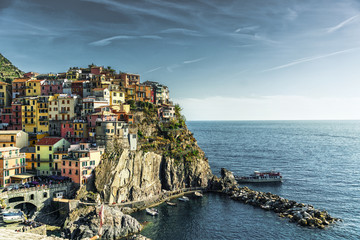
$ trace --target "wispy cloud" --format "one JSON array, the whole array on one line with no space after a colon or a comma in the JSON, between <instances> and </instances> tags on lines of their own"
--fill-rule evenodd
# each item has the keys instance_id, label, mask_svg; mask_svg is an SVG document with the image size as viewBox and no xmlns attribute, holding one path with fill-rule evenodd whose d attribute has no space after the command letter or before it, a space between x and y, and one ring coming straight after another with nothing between
<instances>
[{"instance_id":1,"label":"wispy cloud","mask_svg":"<svg viewBox=\"0 0 360 240\"><path fill-rule=\"evenodd\" d=\"M252 32L260 27L255 25L253 26L249 26L237 28L234 32L237 33L244 32L249 33L247 32Z\"/></svg>"},{"instance_id":2,"label":"wispy cloud","mask_svg":"<svg viewBox=\"0 0 360 240\"><path fill-rule=\"evenodd\" d=\"M178 64L175 64L171 65L165 68L170 72L171 72L175 71L173 70L180 67L182 66Z\"/></svg>"},{"instance_id":3,"label":"wispy cloud","mask_svg":"<svg viewBox=\"0 0 360 240\"><path fill-rule=\"evenodd\" d=\"M161 69L164 67L158 67L153 69L152 69L145 72L146 73L150 73Z\"/></svg>"},{"instance_id":4,"label":"wispy cloud","mask_svg":"<svg viewBox=\"0 0 360 240\"><path fill-rule=\"evenodd\" d=\"M205 59L205 57L201 57L203 58L200 58L192 60L188 60L183 62L185 64L189 64L199 62Z\"/></svg>"},{"instance_id":5,"label":"wispy cloud","mask_svg":"<svg viewBox=\"0 0 360 240\"><path fill-rule=\"evenodd\" d=\"M335 26L328 28L327 31L328 33L332 33L340 29L354 21L354 20L358 18L359 15L354 15L356 16L351 17L340 23Z\"/></svg>"},{"instance_id":6,"label":"wispy cloud","mask_svg":"<svg viewBox=\"0 0 360 240\"><path fill-rule=\"evenodd\" d=\"M199 37L203 36L202 34L197 31L183 28L168 28L170 29L166 29L159 32L161 33L172 34L183 34L183 35Z\"/></svg>"},{"instance_id":7,"label":"wispy cloud","mask_svg":"<svg viewBox=\"0 0 360 240\"><path fill-rule=\"evenodd\" d=\"M357 48L353 48L340 51L333 52L328 54L321 55L310 57L298 59L286 64L285 64L271 68L261 71L262 72L267 72L281 69L293 66L299 64L307 62L314 61L319 59L323 59L329 57L341 54L352 52L360 49L359 47Z\"/></svg>"},{"instance_id":8,"label":"wispy cloud","mask_svg":"<svg viewBox=\"0 0 360 240\"><path fill-rule=\"evenodd\" d=\"M120 36L115 36L108 38L107 38L89 43L90 45L97 46L105 46L110 44L115 40L123 40L140 39L147 39L158 40L162 39L162 37L155 35L146 35L138 36L122 35L118 35Z\"/></svg>"}]
</instances>

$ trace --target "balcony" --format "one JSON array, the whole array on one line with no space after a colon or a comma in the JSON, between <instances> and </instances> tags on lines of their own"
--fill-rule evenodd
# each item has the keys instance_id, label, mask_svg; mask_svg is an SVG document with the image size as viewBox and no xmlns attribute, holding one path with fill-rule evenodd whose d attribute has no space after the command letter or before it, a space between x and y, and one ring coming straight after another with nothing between
<instances>
[{"instance_id":1,"label":"balcony","mask_svg":"<svg viewBox=\"0 0 360 240\"><path fill-rule=\"evenodd\" d=\"M3 157L4 160L12 159L17 158L25 158L25 153L19 153L21 154L16 154L15 156L15 154L4 156Z\"/></svg>"},{"instance_id":2,"label":"balcony","mask_svg":"<svg viewBox=\"0 0 360 240\"><path fill-rule=\"evenodd\" d=\"M65 114L69 112L68 111L63 109L61 110L59 110L60 115L61 114Z\"/></svg>"}]
</instances>

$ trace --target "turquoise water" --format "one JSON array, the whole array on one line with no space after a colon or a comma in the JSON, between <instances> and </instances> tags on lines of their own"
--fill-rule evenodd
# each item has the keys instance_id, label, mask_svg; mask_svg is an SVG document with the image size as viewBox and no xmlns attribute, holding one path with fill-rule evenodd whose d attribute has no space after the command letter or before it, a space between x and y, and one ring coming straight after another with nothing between
<instances>
[{"instance_id":1,"label":"turquoise water","mask_svg":"<svg viewBox=\"0 0 360 240\"><path fill-rule=\"evenodd\" d=\"M283 239L360 239L360 121L224 121L226 122L188 122L188 127L192 131L200 146L205 151L214 174L219 174L221 167L227 168L237 175L247 175L256 170L265 170L274 169L282 172L285 182L280 185L247 185L252 189L274 193L289 199L311 204L318 209L326 209L332 216L342 218L344 221L331 226L325 230L303 228L280 218L274 213L264 211L232 200L225 196L213 194L207 194L201 199L191 198L190 202L185 203L179 202L177 207L162 205L158 207L160 213L158 217L152 217L140 212L133 214L140 221L150 221L149 225L143 230L142 234L153 239Z\"/></svg>"}]
</instances>

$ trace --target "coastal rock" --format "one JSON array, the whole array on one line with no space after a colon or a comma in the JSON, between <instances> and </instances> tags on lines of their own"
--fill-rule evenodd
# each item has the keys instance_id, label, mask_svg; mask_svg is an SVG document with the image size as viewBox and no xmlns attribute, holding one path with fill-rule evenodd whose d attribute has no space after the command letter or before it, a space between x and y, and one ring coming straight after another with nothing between
<instances>
[{"instance_id":1,"label":"coastal rock","mask_svg":"<svg viewBox=\"0 0 360 240\"><path fill-rule=\"evenodd\" d=\"M311 205L301 203L297 203L296 201L286 199L274 194L269 193L265 193L252 190L247 187L237 188L226 188L224 183L223 178L219 179L216 179L215 183L219 185L216 186L219 188L223 187L222 191L226 193L231 193L230 197L234 200L243 202L243 203L258 207L268 211L272 211L278 214L279 217L285 217L289 219L289 221L298 223L301 226L316 227L322 229L327 225L336 221L339 221L339 219L331 217L326 211L320 211L316 209Z\"/></svg>"},{"instance_id":2,"label":"coastal rock","mask_svg":"<svg viewBox=\"0 0 360 240\"><path fill-rule=\"evenodd\" d=\"M64 225L65 234L68 238L73 239L81 239L94 237L100 233L100 219L98 215L100 209L93 206L88 206L77 209L70 213L70 214ZM134 218L128 215L122 213L119 208L107 206L105 204L103 214L102 238L107 239L116 239L127 236L127 235L139 232L142 228L141 224Z\"/></svg>"}]
</instances>

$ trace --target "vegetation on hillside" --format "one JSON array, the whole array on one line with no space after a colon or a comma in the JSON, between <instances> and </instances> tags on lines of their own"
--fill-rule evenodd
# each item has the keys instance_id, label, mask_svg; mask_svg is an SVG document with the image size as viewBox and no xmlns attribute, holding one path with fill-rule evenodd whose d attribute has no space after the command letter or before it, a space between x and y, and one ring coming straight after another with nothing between
<instances>
[{"instance_id":1,"label":"vegetation on hillside","mask_svg":"<svg viewBox=\"0 0 360 240\"><path fill-rule=\"evenodd\" d=\"M0 53L0 81L11 83L15 77L16 78L22 77L22 76L24 73L16 67L7 59L2 55Z\"/></svg>"}]
</instances>

